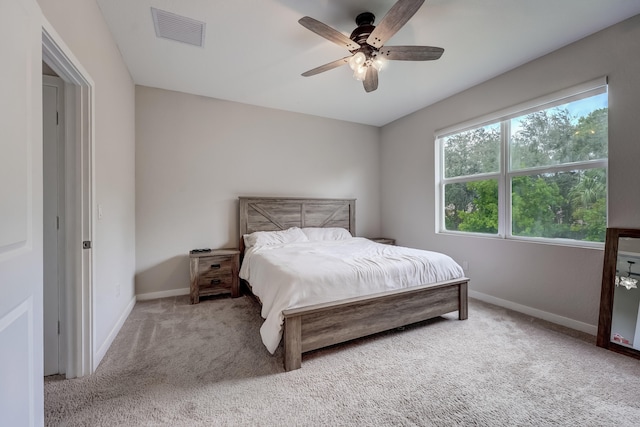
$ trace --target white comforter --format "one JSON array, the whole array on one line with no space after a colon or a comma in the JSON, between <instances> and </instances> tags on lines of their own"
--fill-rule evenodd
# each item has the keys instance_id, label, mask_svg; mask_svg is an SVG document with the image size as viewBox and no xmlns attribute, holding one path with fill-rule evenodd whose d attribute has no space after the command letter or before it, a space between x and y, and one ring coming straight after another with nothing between
<instances>
[{"instance_id":1,"label":"white comforter","mask_svg":"<svg viewBox=\"0 0 640 427\"><path fill-rule=\"evenodd\" d=\"M270 352L275 353L282 336L283 310L331 301L464 277L462 268L448 256L440 253L402 247L379 244L364 238L352 238L347 240L302 242L252 247L247 251L239 274L241 278L249 282L255 295L262 301L262 317L266 319L260 330L263 342Z\"/></svg>"}]
</instances>

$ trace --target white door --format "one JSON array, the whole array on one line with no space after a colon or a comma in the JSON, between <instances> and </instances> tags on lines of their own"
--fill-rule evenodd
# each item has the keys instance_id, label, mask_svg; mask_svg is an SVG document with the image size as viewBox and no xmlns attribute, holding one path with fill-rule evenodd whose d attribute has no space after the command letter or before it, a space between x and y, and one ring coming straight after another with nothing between
<instances>
[{"instance_id":1,"label":"white door","mask_svg":"<svg viewBox=\"0 0 640 427\"><path fill-rule=\"evenodd\" d=\"M35 0L1 0L0 5L0 52L2 56L0 79L3 83L0 98L0 379L0 424L9 426L43 425L42 290L42 197L42 125L41 38L42 32L41 13Z\"/></svg>"},{"instance_id":2,"label":"white door","mask_svg":"<svg viewBox=\"0 0 640 427\"><path fill-rule=\"evenodd\" d=\"M61 312L62 303L61 292L64 269L64 235L61 225L64 225L63 209L64 205L64 151L62 130L64 86L62 79L51 76L43 76L43 238L43 296L44 376L65 372L61 351L63 347L60 336L62 319Z\"/></svg>"}]
</instances>

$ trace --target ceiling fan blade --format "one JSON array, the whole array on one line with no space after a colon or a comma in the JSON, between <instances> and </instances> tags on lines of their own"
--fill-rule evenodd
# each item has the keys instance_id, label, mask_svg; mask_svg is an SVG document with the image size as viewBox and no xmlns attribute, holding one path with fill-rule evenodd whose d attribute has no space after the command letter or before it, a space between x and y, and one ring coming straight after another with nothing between
<instances>
[{"instance_id":1,"label":"ceiling fan blade","mask_svg":"<svg viewBox=\"0 0 640 427\"><path fill-rule=\"evenodd\" d=\"M306 77L318 74L338 67L348 63L348 61L352 56L348 56L337 60L323 65L302 73L302 76Z\"/></svg>"},{"instance_id":2,"label":"ceiling fan blade","mask_svg":"<svg viewBox=\"0 0 640 427\"><path fill-rule=\"evenodd\" d=\"M376 68L372 66L368 66L365 78L363 82L364 88L366 92L371 92L376 90L378 86L378 72Z\"/></svg>"},{"instance_id":3,"label":"ceiling fan blade","mask_svg":"<svg viewBox=\"0 0 640 427\"><path fill-rule=\"evenodd\" d=\"M337 44L342 47L344 47L351 51L359 49L361 45L359 45L345 35L323 23L311 17L305 16L298 21L301 25L315 33Z\"/></svg>"},{"instance_id":4,"label":"ceiling fan blade","mask_svg":"<svg viewBox=\"0 0 640 427\"><path fill-rule=\"evenodd\" d=\"M427 46L386 46L379 50L379 53L382 57L389 60L423 61L432 60L436 60L440 58L444 52L443 48Z\"/></svg>"},{"instance_id":5,"label":"ceiling fan blade","mask_svg":"<svg viewBox=\"0 0 640 427\"><path fill-rule=\"evenodd\" d=\"M385 42L391 38L418 10L424 2L424 0L398 0L370 34L366 42L370 45L379 48L383 46Z\"/></svg>"}]
</instances>

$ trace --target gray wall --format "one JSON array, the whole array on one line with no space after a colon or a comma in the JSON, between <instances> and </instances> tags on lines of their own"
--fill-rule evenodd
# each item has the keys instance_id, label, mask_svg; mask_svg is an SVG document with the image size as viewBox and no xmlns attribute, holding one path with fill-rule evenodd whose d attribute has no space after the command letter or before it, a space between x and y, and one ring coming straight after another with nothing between
<instances>
[{"instance_id":1,"label":"gray wall","mask_svg":"<svg viewBox=\"0 0 640 427\"><path fill-rule=\"evenodd\" d=\"M441 251L452 255L458 262L469 262L470 291L472 295L593 333L597 324L603 257L603 250L560 246L477 237L467 237L435 234L435 212L434 131L459 123L605 75L609 76L609 226L640 227L640 174L637 169L640 158L640 143L637 130L640 115L640 15L632 18L387 125L381 131L381 173L382 231L385 236L395 237L399 244Z\"/></svg>"},{"instance_id":2,"label":"gray wall","mask_svg":"<svg viewBox=\"0 0 640 427\"><path fill-rule=\"evenodd\" d=\"M237 197L242 196L279 196L357 198L357 234L361 236L376 236L380 230L379 130L375 127L292 113L153 88L136 86L136 294L172 295L189 287L188 250L195 248L238 247Z\"/></svg>"}]
</instances>

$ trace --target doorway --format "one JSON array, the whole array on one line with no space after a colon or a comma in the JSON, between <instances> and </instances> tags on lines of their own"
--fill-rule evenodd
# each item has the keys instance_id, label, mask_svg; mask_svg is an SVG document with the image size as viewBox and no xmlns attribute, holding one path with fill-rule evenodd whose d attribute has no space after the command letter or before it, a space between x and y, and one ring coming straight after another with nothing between
<instances>
[{"instance_id":1,"label":"doorway","mask_svg":"<svg viewBox=\"0 0 640 427\"><path fill-rule=\"evenodd\" d=\"M93 337L95 332L93 317L94 308L93 287L93 254L91 242L94 234L93 218L94 148L94 85L89 75L55 31L45 19L42 26L42 62L65 83L61 91L64 101L58 116L63 116L62 137L58 154L58 215L62 213L61 227L58 231L57 254L62 254L63 260L58 256L58 303L60 326L58 357L59 363L58 371L70 379L94 373L94 358ZM51 305L56 306L54 294ZM57 328L57 322L48 326ZM42 173L47 173L44 164Z\"/></svg>"},{"instance_id":2,"label":"doorway","mask_svg":"<svg viewBox=\"0 0 640 427\"><path fill-rule=\"evenodd\" d=\"M64 209L65 205L64 188L65 167L64 146L64 82L43 61L43 234L43 329L44 375L64 374L66 370L65 355L65 329L66 331L64 298L65 254L65 222Z\"/></svg>"}]
</instances>

